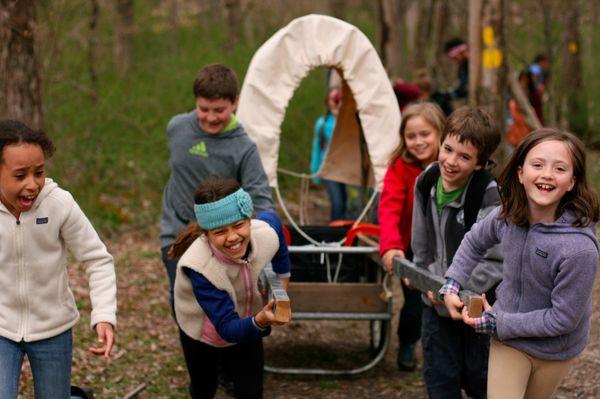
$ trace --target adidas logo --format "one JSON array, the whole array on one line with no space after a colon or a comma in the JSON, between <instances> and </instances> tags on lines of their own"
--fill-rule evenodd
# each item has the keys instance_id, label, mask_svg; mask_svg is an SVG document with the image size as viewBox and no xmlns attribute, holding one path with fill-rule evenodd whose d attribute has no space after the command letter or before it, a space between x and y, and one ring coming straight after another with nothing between
<instances>
[{"instance_id":1,"label":"adidas logo","mask_svg":"<svg viewBox=\"0 0 600 399\"><path fill-rule=\"evenodd\" d=\"M206 149L206 143L202 141L200 142L189 149L189 153L192 154L204 157L208 157L208 153Z\"/></svg>"}]
</instances>

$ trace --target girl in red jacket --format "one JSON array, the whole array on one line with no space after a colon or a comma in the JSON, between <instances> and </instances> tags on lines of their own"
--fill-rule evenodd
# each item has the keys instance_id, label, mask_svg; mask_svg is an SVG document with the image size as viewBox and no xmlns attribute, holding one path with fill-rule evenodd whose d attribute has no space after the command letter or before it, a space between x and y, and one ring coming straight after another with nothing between
<instances>
[{"instance_id":1,"label":"girl in red jacket","mask_svg":"<svg viewBox=\"0 0 600 399\"><path fill-rule=\"evenodd\" d=\"M414 193L414 185L417 177L429 164L437 159L440 142L440 137L444 124L444 114L437 104L426 102L408 106L403 114L400 130L400 144L391 156L390 165L386 173L378 210L378 218L381 229L379 252L386 270L391 274L394 257L398 256L412 259L412 254L410 248L412 213ZM421 315L421 301L419 292L408 288L402 284L405 301L400 314L398 333L400 343L397 361L398 366L401 370L412 371L416 368L415 345L420 337Z\"/></svg>"}]
</instances>

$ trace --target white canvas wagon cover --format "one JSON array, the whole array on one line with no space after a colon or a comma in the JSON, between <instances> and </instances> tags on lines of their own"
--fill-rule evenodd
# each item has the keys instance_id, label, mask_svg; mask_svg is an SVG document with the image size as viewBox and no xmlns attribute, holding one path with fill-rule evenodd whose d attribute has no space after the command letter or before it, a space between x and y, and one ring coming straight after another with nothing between
<instances>
[{"instance_id":1,"label":"white canvas wagon cover","mask_svg":"<svg viewBox=\"0 0 600 399\"><path fill-rule=\"evenodd\" d=\"M250 136L256 143L271 186L277 187L277 172L281 127L288 104L296 88L311 69L321 66L335 67L343 78L343 89L342 106L326 158L317 175L348 184L361 184L361 168L360 129L355 117L356 110L359 116L375 186L380 191L390 153L395 149L399 142L400 113L397 101L385 70L375 50L366 36L355 26L335 18L321 15L308 15L294 20L277 32L257 50L249 66L240 94L237 116Z\"/></svg>"}]
</instances>

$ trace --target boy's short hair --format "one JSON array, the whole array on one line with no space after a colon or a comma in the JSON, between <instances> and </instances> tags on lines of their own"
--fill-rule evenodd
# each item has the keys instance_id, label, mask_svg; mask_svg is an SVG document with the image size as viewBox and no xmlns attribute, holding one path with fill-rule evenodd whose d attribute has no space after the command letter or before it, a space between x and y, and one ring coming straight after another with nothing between
<instances>
[{"instance_id":1,"label":"boy's short hair","mask_svg":"<svg viewBox=\"0 0 600 399\"><path fill-rule=\"evenodd\" d=\"M193 86L193 92L196 98L200 97L212 100L223 98L234 102L238 93L238 80L234 71L225 65L219 64L209 64L202 68L198 73Z\"/></svg>"},{"instance_id":2,"label":"boy's short hair","mask_svg":"<svg viewBox=\"0 0 600 399\"><path fill-rule=\"evenodd\" d=\"M467 141L477 148L478 152L477 157L477 165L484 166L501 141L501 132L496 122L489 112L481 108L463 106L454 111L448 118L441 138L442 143L448 135L453 135L457 136L460 143Z\"/></svg>"}]
</instances>

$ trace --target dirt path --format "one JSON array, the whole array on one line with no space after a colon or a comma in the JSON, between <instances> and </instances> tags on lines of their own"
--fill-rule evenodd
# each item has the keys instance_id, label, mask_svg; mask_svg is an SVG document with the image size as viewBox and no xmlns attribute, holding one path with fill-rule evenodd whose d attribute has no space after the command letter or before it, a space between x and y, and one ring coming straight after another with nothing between
<instances>
[{"instance_id":1,"label":"dirt path","mask_svg":"<svg viewBox=\"0 0 600 399\"><path fill-rule=\"evenodd\" d=\"M90 386L96 391L96 398L120 398L141 384L145 384L145 388L137 398L186 398L187 376L168 302L166 276L157 250L158 244L154 238L128 233L109 245L118 265L119 309L118 343L110 364L88 354L87 349L94 341L89 329L89 307L87 287L83 266L75 264L71 269L72 286L83 317L75 330L75 348L73 368L73 384ZM274 332L265 342L267 364L318 367L361 365L368 357L369 330L366 322L305 322L295 322ZM393 334L391 345L384 360L372 370L354 377L307 377L266 374L265 398L421 398L426 396L420 371L413 373L400 373L395 366L397 339ZM600 331L599 310L600 284L597 280L595 287L593 326L590 343L556 393L556 398L600 398ZM22 398L32 397L31 382L28 369L24 368ZM401 302L400 295L395 295L394 304L397 309ZM220 391L218 398L229 397Z\"/></svg>"}]
</instances>

